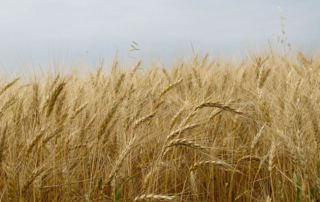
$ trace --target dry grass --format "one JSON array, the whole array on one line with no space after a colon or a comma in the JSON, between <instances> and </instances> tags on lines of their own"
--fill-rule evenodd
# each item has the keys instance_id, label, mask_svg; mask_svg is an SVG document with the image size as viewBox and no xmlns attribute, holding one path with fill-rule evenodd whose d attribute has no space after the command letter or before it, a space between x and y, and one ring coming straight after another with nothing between
<instances>
[{"instance_id":1,"label":"dry grass","mask_svg":"<svg viewBox=\"0 0 320 202\"><path fill-rule=\"evenodd\" d=\"M79 76L61 73L44 79L37 78L28 83L24 77L8 80L1 78L0 85L0 201L114 201L117 191L127 179L137 174L123 186L120 197L122 201L295 201L300 190L300 201L320 200L320 160L319 156L320 142L319 122L320 110L320 92L318 88L320 81L320 62L319 55L306 56L301 52L291 57L268 51L261 54L251 55L237 62L233 59L210 58L208 53L202 57L198 55L172 64L170 68L151 66L143 67L143 60L129 66L123 66L120 61L114 60L110 71L101 64L98 71L87 76Z\"/></svg>"}]
</instances>

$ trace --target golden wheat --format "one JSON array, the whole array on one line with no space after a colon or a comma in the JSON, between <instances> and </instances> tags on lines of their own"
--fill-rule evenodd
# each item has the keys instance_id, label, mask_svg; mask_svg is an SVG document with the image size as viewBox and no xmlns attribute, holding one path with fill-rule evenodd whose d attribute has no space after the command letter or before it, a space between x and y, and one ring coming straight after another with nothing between
<instances>
[{"instance_id":1,"label":"golden wheat","mask_svg":"<svg viewBox=\"0 0 320 202\"><path fill-rule=\"evenodd\" d=\"M300 52L296 56L269 50L258 52L254 52L240 59L216 57L213 61L208 53L202 58L196 53L190 58L182 58L165 67L158 60L141 65L144 59L126 65L116 57L112 62L99 61L97 70L87 75L68 73L43 76L30 79L15 76L13 80L0 82L0 201L116 201L116 192L120 190L120 201L296 201L300 189L300 201L320 200L319 151L320 145L319 106L320 94L317 87L320 82L319 72L319 54L310 55Z\"/></svg>"}]
</instances>

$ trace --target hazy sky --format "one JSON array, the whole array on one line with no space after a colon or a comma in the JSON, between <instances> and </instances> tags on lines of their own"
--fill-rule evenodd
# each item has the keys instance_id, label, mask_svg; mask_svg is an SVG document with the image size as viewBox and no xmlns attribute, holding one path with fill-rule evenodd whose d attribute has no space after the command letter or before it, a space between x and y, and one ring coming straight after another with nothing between
<instances>
[{"instance_id":1,"label":"hazy sky","mask_svg":"<svg viewBox=\"0 0 320 202\"><path fill-rule=\"evenodd\" d=\"M281 6L283 15L289 22L285 27L286 34L290 42L295 45L319 46L320 26L320 0L227 0L229 1L213 0L117 0L85 0L1 0L0 5L0 62L25 57L26 61L32 57L35 62L43 62L47 58L49 50L53 50L57 53L68 54L69 60L78 57L87 58L103 57L113 55L118 49L120 55L129 56L130 45L134 40L139 44L138 48L142 51L130 54L140 57L151 53L169 57L183 50L190 49L190 38L197 50L205 50L229 52L241 52L248 43L264 43L277 38L271 34L281 34L281 21L278 7Z\"/></svg>"}]
</instances>

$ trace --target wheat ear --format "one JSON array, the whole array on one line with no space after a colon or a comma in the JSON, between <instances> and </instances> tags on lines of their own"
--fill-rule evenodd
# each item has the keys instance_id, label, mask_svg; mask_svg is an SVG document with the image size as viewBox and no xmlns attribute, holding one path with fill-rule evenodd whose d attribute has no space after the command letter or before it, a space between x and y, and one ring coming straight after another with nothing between
<instances>
[{"instance_id":1,"label":"wheat ear","mask_svg":"<svg viewBox=\"0 0 320 202\"><path fill-rule=\"evenodd\" d=\"M257 144L259 140L262 135L262 133L264 129L266 124L265 123L259 131L257 135L255 136L253 141L251 145L251 150L253 150Z\"/></svg>"},{"instance_id":2,"label":"wheat ear","mask_svg":"<svg viewBox=\"0 0 320 202\"><path fill-rule=\"evenodd\" d=\"M5 111L17 101L15 97L13 96L11 96L5 103L1 108L0 111L0 118L1 118Z\"/></svg>"},{"instance_id":3,"label":"wheat ear","mask_svg":"<svg viewBox=\"0 0 320 202\"><path fill-rule=\"evenodd\" d=\"M200 126L200 124L191 124L189 125L188 125L180 129L178 129L170 133L167 137L166 142L167 142L178 135L183 133L184 132L188 130L193 129Z\"/></svg>"},{"instance_id":4,"label":"wheat ear","mask_svg":"<svg viewBox=\"0 0 320 202\"><path fill-rule=\"evenodd\" d=\"M159 99L161 97L171 89L181 83L183 79L181 79L176 82L168 86L164 89L162 91L159 95Z\"/></svg>"},{"instance_id":5,"label":"wheat ear","mask_svg":"<svg viewBox=\"0 0 320 202\"><path fill-rule=\"evenodd\" d=\"M119 158L116 163L116 164L110 173L108 177L108 179L106 183L105 184L103 189L105 189L105 186L111 182L117 172L118 172L122 165L126 157L129 153L130 151L133 147L137 136L135 136L129 143L125 149L121 154Z\"/></svg>"},{"instance_id":6,"label":"wheat ear","mask_svg":"<svg viewBox=\"0 0 320 202\"><path fill-rule=\"evenodd\" d=\"M156 109L155 111L154 111L148 115L137 120L134 125L133 130L134 130L138 127L144 122L150 119L154 116L157 111Z\"/></svg>"},{"instance_id":7,"label":"wheat ear","mask_svg":"<svg viewBox=\"0 0 320 202\"><path fill-rule=\"evenodd\" d=\"M7 174L7 181L8 179L7 188L8 198L10 202L15 202L16 196L16 181L18 181L14 178L16 178L16 174L14 164L10 163L9 163L6 174Z\"/></svg>"},{"instance_id":8,"label":"wheat ear","mask_svg":"<svg viewBox=\"0 0 320 202\"><path fill-rule=\"evenodd\" d=\"M45 166L41 166L43 167L38 168L33 172L32 173L28 180L25 182L22 188L22 193L25 194L28 188L33 182L41 173L45 171Z\"/></svg>"},{"instance_id":9,"label":"wheat ear","mask_svg":"<svg viewBox=\"0 0 320 202\"><path fill-rule=\"evenodd\" d=\"M33 151L32 150L35 146L40 140L44 134L44 129L42 129L37 136L33 139L31 143L27 148L25 156L25 160L28 161L29 154Z\"/></svg>"},{"instance_id":10,"label":"wheat ear","mask_svg":"<svg viewBox=\"0 0 320 202\"><path fill-rule=\"evenodd\" d=\"M99 141L101 137L104 134L105 130L114 114L116 111L116 110L120 104L123 100L123 98L120 98L119 100L115 102L113 106L109 112L100 126L100 127L97 138L98 138Z\"/></svg>"},{"instance_id":11,"label":"wheat ear","mask_svg":"<svg viewBox=\"0 0 320 202\"><path fill-rule=\"evenodd\" d=\"M172 80L169 74L165 68L162 68L162 71L168 80L170 84L171 82L172 84Z\"/></svg>"},{"instance_id":12,"label":"wheat ear","mask_svg":"<svg viewBox=\"0 0 320 202\"><path fill-rule=\"evenodd\" d=\"M144 193L145 193L148 185L150 181L152 175L152 171L150 171L144 179L142 186L141 192Z\"/></svg>"},{"instance_id":13,"label":"wheat ear","mask_svg":"<svg viewBox=\"0 0 320 202\"><path fill-rule=\"evenodd\" d=\"M195 142L190 140L184 139L178 139L170 141L168 145L166 146L166 150L163 155L164 156L169 152L171 147L179 145L190 147L196 149L201 150L205 152L209 152L205 149L206 148L198 144L194 143Z\"/></svg>"},{"instance_id":14,"label":"wheat ear","mask_svg":"<svg viewBox=\"0 0 320 202\"><path fill-rule=\"evenodd\" d=\"M268 169L271 174L274 166L274 155L276 147L276 145L274 141L273 140L271 147L270 154L269 152L269 157L268 166L269 164Z\"/></svg>"},{"instance_id":15,"label":"wheat ear","mask_svg":"<svg viewBox=\"0 0 320 202\"><path fill-rule=\"evenodd\" d=\"M73 114L70 118L70 121L74 120L78 114L82 111L87 107L88 103L86 103L82 105L78 108L76 109L75 110Z\"/></svg>"},{"instance_id":16,"label":"wheat ear","mask_svg":"<svg viewBox=\"0 0 320 202\"><path fill-rule=\"evenodd\" d=\"M141 195L140 197L136 197L134 200L134 202L139 201L173 201L177 200L177 197L173 196L158 195L150 194L148 195Z\"/></svg>"},{"instance_id":17,"label":"wheat ear","mask_svg":"<svg viewBox=\"0 0 320 202\"><path fill-rule=\"evenodd\" d=\"M233 169L233 167L226 163L220 160L216 160L218 161L206 161L198 162L194 164L189 168L189 172L191 172L199 168L200 167L211 165L216 165L223 166L229 169Z\"/></svg>"},{"instance_id":18,"label":"wheat ear","mask_svg":"<svg viewBox=\"0 0 320 202\"><path fill-rule=\"evenodd\" d=\"M204 69L203 68L205 65L207 61L209 54L209 52L207 52L200 65L200 69Z\"/></svg>"},{"instance_id":19,"label":"wheat ear","mask_svg":"<svg viewBox=\"0 0 320 202\"><path fill-rule=\"evenodd\" d=\"M139 60L137 64L133 67L131 74L132 77L134 73L139 69L141 62L141 60Z\"/></svg>"},{"instance_id":20,"label":"wheat ear","mask_svg":"<svg viewBox=\"0 0 320 202\"><path fill-rule=\"evenodd\" d=\"M0 96L8 89L16 83L20 78L17 78L15 79L9 83L0 90Z\"/></svg>"},{"instance_id":21,"label":"wheat ear","mask_svg":"<svg viewBox=\"0 0 320 202\"><path fill-rule=\"evenodd\" d=\"M66 84L67 83L63 82L59 84L55 89L49 98L47 103L48 103L47 113L46 116L49 117L51 113L52 112L57 99Z\"/></svg>"},{"instance_id":22,"label":"wheat ear","mask_svg":"<svg viewBox=\"0 0 320 202\"><path fill-rule=\"evenodd\" d=\"M49 142L52 138L60 134L63 130L64 125L61 124L61 126L56 128L56 129L44 138L42 142L42 146L46 146L44 145Z\"/></svg>"},{"instance_id":23,"label":"wheat ear","mask_svg":"<svg viewBox=\"0 0 320 202\"><path fill-rule=\"evenodd\" d=\"M119 90L121 85L122 84L125 77L125 73L122 73L120 77L117 82L117 83L115 87L115 93L118 93Z\"/></svg>"},{"instance_id":24,"label":"wheat ear","mask_svg":"<svg viewBox=\"0 0 320 202\"><path fill-rule=\"evenodd\" d=\"M178 118L182 113L185 109L185 107L182 107L174 116L171 120L170 123L170 131L172 129L176 122Z\"/></svg>"}]
</instances>

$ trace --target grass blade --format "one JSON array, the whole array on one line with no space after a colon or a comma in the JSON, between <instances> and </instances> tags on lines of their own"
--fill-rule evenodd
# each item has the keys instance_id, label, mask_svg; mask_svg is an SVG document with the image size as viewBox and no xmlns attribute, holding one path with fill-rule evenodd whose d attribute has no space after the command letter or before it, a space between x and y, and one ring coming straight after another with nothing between
<instances>
[{"instance_id":1,"label":"grass blade","mask_svg":"<svg viewBox=\"0 0 320 202\"><path fill-rule=\"evenodd\" d=\"M299 200L300 194L300 183L299 183L295 174L294 172L293 179L296 185L297 191L296 202L300 201Z\"/></svg>"},{"instance_id":2,"label":"grass blade","mask_svg":"<svg viewBox=\"0 0 320 202\"><path fill-rule=\"evenodd\" d=\"M115 196L115 200L118 201L119 201L120 196L121 192L122 189L125 184L131 179L137 175L138 175L138 173L132 176L123 183L117 192Z\"/></svg>"}]
</instances>

